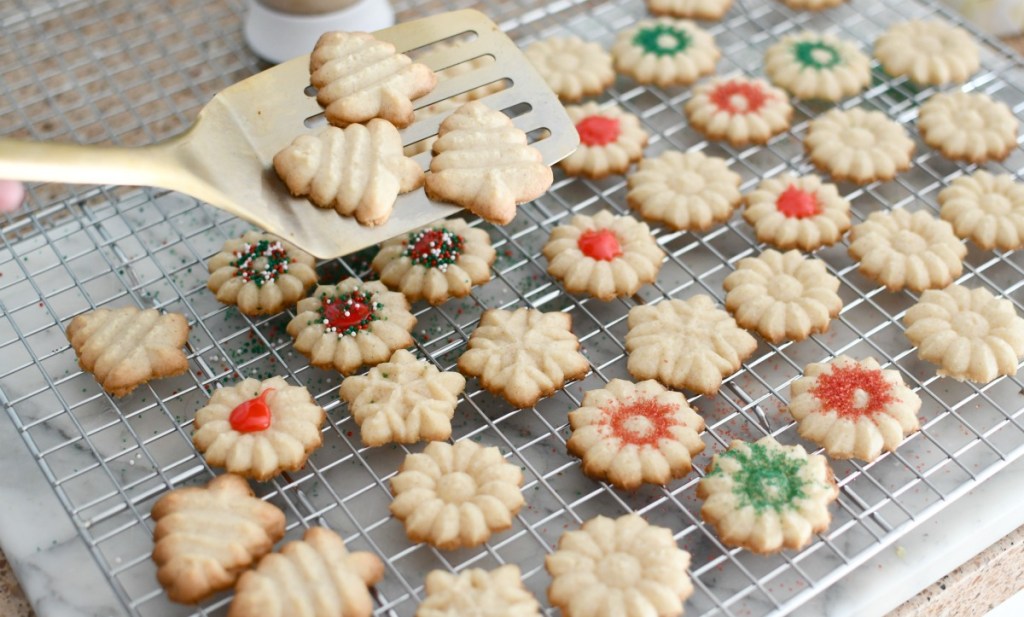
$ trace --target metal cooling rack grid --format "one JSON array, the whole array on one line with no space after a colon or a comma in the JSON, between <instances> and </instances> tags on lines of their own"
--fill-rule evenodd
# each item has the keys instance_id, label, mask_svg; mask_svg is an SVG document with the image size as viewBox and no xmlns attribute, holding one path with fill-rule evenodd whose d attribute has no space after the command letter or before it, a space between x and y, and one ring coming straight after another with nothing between
<instances>
[{"instance_id":1,"label":"metal cooling rack grid","mask_svg":"<svg viewBox=\"0 0 1024 617\"><path fill-rule=\"evenodd\" d=\"M653 522L669 526L692 555L696 591L687 614L764 614L794 609L1021 453L1021 382L1012 377L981 388L935 379L929 367L916 361L897 325L913 296L883 292L859 276L842 246L817 253L843 281L844 312L828 332L797 345L763 346L717 398L693 401L710 426L700 467L732 437L755 438L770 431L789 443L799 442L783 409L787 387L805 363L840 353L877 356L899 367L924 398L924 429L898 450L870 465L835 463L843 489L830 530L803 552L764 558L725 548L700 523L693 487L699 476L625 495L584 479L564 452L565 412L577 404L583 390L625 375L622 344L629 302L599 303L567 296L546 277L539 250L550 228L573 213L623 207L625 183L617 178L599 182L560 179L549 195L526 208L511 227L489 230L501 253L494 280L470 299L418 311L417 352L450 369L483 307L526 305L569 312L595 370L589 377L530 410L514 411L471 383L456 416L455 436L498 445L526 470L528 503L513 528L478 550L444 553L405 541L402 527L387 517L387 478L398 466L405 448L360 449L352 436L356 428L336 401L337 376L313 369L291 350L283 316L252 321L217 303L204 288L204 260L241 229L239 223L184 197L152 191L33 187L31 209L5 221L0 256L0 394L12 419L126 608L138 615L187 614L189 609L169 605L152 577L149 507L168 488L211 476L189 443L190 418L210 387L237 374L283 373L310 388L330 413L324 444L304 470L259 488L289 515L290 538L308 524L326 523L342 532L354 548L376 550L390 565L378 590L379 614L412 614L427 570L518 563L539 598L547 584L541 557L565 530L594 515L639 511ZM237 3L178 2L169 7L106 0L52 3L32 13L21 3L0 18L5 26L0 51L17 59L0 69L0 114L5 132L47 138L143 143L177 131L212 92L260 68L240 47ZM192 323L189 375L156 383L115 402L77 369L59 324L92 307L125 304L154 305L186 314ZM718 72L757 71L764 47L791 30L813 26L869 42L888 22L938 11L916 3L863 3L819 15L793 14L777 3L746 1L723 22L709 26L726 55ZM649 152L696 146L732 160L747 188L783 170L808 171L798 140L817 107L799 105L792 132L763 148L736 150L705 142L686 127L680 111L688 93L640 88L622 80L606 95L641 116L654 134ZM643 302L704 292L721 298L721 282L735 260L757 252L749 228L735 220L702 236L657 232L670 256L656 285L640 292ZM609 45L616 31L643 15L642 5L632 2L592 3L487 2L483 8L523 42L567 30ZM934 194L962 169L920 147L915 169L893 182L850 191L857 219L884 207L934 207ZM995 254L971 250L964 281L999 290L1021 307L1022 265L1019 253ZM1021 68L1016 59L987 40L985 69L969 85L1021 108ZM843 105L873 105L906 122L932 90L917 92L901 80L887 80L876 70L876 85ZM48 37L70 61L71 84L54 84L59 67L38 40ZM357 257L321 265L325 280L365 273ZM170 113L130 111L129 91L169 103ZM180 60L199 49L200 57L177 63L193 69L177 87L162 59ZM434 1L398 6L404 18L451 7ZM59 95L94 87L77 107ZM1004 165L1019 176L1024 157L1018 150ZM200 608L198 614L222 614L226 598ZM193 28L184 46L173 43L183 24ZM99 105L105 95L122 107Z\"/></svg>"}]
</instances>

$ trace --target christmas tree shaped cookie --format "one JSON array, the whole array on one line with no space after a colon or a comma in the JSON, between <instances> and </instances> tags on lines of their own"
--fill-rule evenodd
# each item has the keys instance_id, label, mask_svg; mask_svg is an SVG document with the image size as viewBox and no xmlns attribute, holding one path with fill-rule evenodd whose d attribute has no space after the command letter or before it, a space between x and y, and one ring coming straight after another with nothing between
<instances>
[{"instance_id":1,"label":"christmas tree shaped cookie","mask_svg":"<svg viewBox=\"0 0 1024 617\"><path fill-rule=\"evenodd\" d=\"M527 144L526 134L514 126L508 117L476 100L465 104L450 115L440 126L429 175L426 180L426 191L431 198L460 205L490 222L505 225L514 218L517 204L531 201L544 193L553 181L552 171L543 161L541 153Z\"/></svg>"}]
</instances>

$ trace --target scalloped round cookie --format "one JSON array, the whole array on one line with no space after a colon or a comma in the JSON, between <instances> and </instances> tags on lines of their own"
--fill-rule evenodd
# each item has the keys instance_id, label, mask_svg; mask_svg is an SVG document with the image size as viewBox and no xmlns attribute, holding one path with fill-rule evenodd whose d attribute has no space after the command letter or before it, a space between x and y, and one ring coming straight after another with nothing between
<instances>
[{"instance_id":1,"label":"scalloped round cookie","mask_svg":"<svg viewBox=\"0 0 1024 617\"><path fill-rule=\"evenodd\" d=\"M628 187L627 204L646 219L661 223L675 230L705 231L714 225L728 220L743 198L739 190L741 176L730 169L728 163L720 158L708 156L699 151L684 152L669 150L653 158L642 159L636 171L627 176Z\"/></svg>"},{"instance_id":2,"label":"scalloped round cookie","mask_svg":"<svg viewBox=\"0 0 1024 617\"><path fill-rule=\"evenodd\" d=\"M786 36L769 48L765 54L764 69L766 75L774 85L781 87L800 99L820 99L834 102L861 92L871 83L870 58L861 51L855 43L824 33L805 31L800 33Z\"/></svg>"},{"instance_id":3,"label":"scalloped round cookie","mask_svg":"<svg viewBox=\"0 0 1024 617\"><path fill-rule=\"evenodd\" d=\"M786 93L763 80L738 77L712 79L693 88L692 96L684 106L687 118L692 128L704 134L708 139L725 140L737 147L753 144L764 144L773 136L785 131L789 128L793 112Z\"/></svg>"},{"instance_id":4,"label":"scalloped round cookie","mask_svg":"<svg viewBox=\"0 0 1024 617\"><path fill-rule=\"evenodd\" d=\"M644 148L648 142L648 133L642 127L638 118L614 104L601 106L594 102L589 102L582 105L572 105L565 108L570 119L574 124L580 139L580 147L559 163L563 171L569 176L583 176L595 179L600 179L612 174L625 173L631 165L642 158Z\"/></svg>"},{"instance_id":5,"label":"scalloped round cookie","mask_svg":"<svg viewBox=\"0 0 1024 617\"><path fill-rule=\"evenodd\" d=\"M616 70L642 84L654 84L660 87L684 86L692 83L702 76L713 73L720 54L711 35L691 21L663 17L641 21L619 33L612 50Z\"/></svg>"},{"instance_id":6,"label":"scalloped round cookie","mask_svg":"<svg viewBox=\"0 0 1024 617\"><path fill-rule=\"evenodd\" d=\"M835 185L823 182L816 176L805 176L797 177L789 173L766 179L744 197L745 205L744 218L754 229L758 242L764 242L782 250L797 248L808 252L837 243L851 226L850 203L840 195Z\"/></svg>"}]
</instances>

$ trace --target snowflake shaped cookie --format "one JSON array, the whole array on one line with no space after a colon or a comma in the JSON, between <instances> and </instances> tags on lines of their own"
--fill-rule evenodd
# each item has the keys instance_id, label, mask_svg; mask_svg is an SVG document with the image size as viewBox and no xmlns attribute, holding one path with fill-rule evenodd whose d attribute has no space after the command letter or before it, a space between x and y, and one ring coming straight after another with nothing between
<instances>
[{"instance_id":1,"label":"snowflake shaped cookie","mask_svg":"<svg viewBox=\"0 0 1024 617\"><path fill-rule=\"evenodd\" d=\"M615 519L599 516L584 522L580 530L568 531L561 536L556 551L545 558L545 566L552 578L547 597L567 617L594 617L600 615L646 615L668 617L683 615L683 603L694 591L687 572L690 562L690 554L678 548L670 529L651 525L638 515L628 514Z\"/></svg>"},{"instance_id":2,"label":"snowflake shaped cookie","mask_svg":"<svg viewBox=\"0 0 1024 617\"><path fill-rule=\"evenodd\" d=\"M253 316L275 314L295 304L317 280L314 258L296 247L269 234L251 231L238 238L227 240L221 251L212 257L208 263L210 275L207 285L221 303L237 306L242 313Z\"/></svg>"},{"instance_id":3,"label":"snowflake shaped cookie","mask_svg":"<svg viewBox=\"0 0 1024 617\"><path fill-rule=\"evenodd\" d=\"M727 162L721 158L708 156L698 151L684 152L669 150L654 158L646 158L641 161L637 170L628 176L627 204L647 219L661 223L675 230L705 231L714 225L728 220L742 199L739 189L741 176L730 169Z\"/></svg>"},{"instance_id":4,"label":"snowflake shaped cookie","mask_svg":"<svg viewBox=\"0 0 1024 617\"><path fill-rule=\"evenodd\" d=\"M919 301L908 310L904 318L906 336L918 349L918 357L939 366L938 374L960 380L968 380L978 383L988 383L1002 375L1016 375L1019 361L1024 357L1024 319L1018 316L1011 302L995 296L985 288L973 289L954 284L942 290L926 290L920 297Z\"/></svg>"},{"instance_id":5,"label":"snowflake shaped cookie","mask_svg":"<svg viewBox=\"0 0 1024 617\"><path fill-rule=\"evenodd\" d=\"M451 298L463 297L469 294L472 287L491 280L491 265L497 257L488 234L483 229L471 227L461 218L440 221L399 237L383 242L370 267L380 275L380 280L390 288L399 291L412 303L423 298L433 305L439 305Z\"/></svg>"},{"instance_id":6,"label":"snowflake shaped cookie","mask_svg":"<svg viewBox=\"0 0 1024 617\"><path fill-rule=\"evenodd\" d=\"M340 386L340 397L349 404L350 413L361 430L361 441L368 446L378 446L388 443L413 443L423 440L435 441L448 439L451 435L451 422L458 399L465 387L465 378L457 372L441 372L431 363L418 359L405 349L394 351L389 361L373 367L365 374L346 377Z\"/></svg>"},{"instance_id":7,"label":"snowflake shaped cookie","mask_svg":"<svg viewBox=\"0 0 1024 617\"><path fill-rule=\"evenodd\" d=\"M945 287L962 274L962 259L967 255L967 249L954 233L950 223L935 218L925 211L909 212L901 208L887 212L873 212L864 222L854 226L850 236L849 255L860 262L859 271L867 277L884 285L891 291L899 291L905 287L918 292L928 289Z\"/></svg>"},{"instance_id":8,"label":"snowflake shaped cookie","mask_svg":"<svg viewBox=\"0 0 1024 617\"><path fill-rule=\"evenodd\" d=\"M310 453L322 444L321 427L327 415L304 387L290 385L280 376L265 380L246 379L232 386L216 389L206 405L195 413L193 443L209 464L258 481L265 481L285 471L294 471L303 467Z\"/></svg>"},{"instance_id":9,"label":"snowflake shaped cookie","mask_svg":"<svg viewBox=\"0 0 1024 617\"><path fill-rule=\"evenodd\" d=\"M296 316L287 324L287 331L295 340L295 349L309 358L312 365L322 368L334 368L346 376L364 365L372 366L387 360L393 351L413 345L411 331L417 320L409 311L410 305L401 293L391 292L378 281L363 283L351 278L334 285L321 285L310 296L300 301L296 308Z\"/></svg>"},{"instance_id":10,"label":"snowflake shaped cookie","mask_svg":"<svg viewBox=\"0 0 1024 617\"><path fill-rule=\"evenodd\" d=\"M641 159L648 140L648 134L641 126L637 117L624 111L616 105L602 106L590 101L582 105L566 107L566 111L575 126L580 139L580 147L559 164L567 175L600 179L612 174L623 174L631 165Z\"/></svg>"},{"instance_id":11,"label":"snowflake shaped cookie","mask_svg":"<svg viewBox=\"0 0 1024 617\"><path fill-rule=\"evenodd\" d=\"M913 20L894 24L875 41L874 54L887 74L894 76L905 76L919 85L940 85L965 82L980 67L979 50L971 35L964 30L941 21L929 20Z\"/></svg>"},{"instance_id":12,"label":"snowflake shaped cookie","mask_svg":"<svg viewBox=\"0 0 1024 617\"><path fill-rule=\"evenodd\" d=\"M923 140L947 158L977 164L992 160L1003 160L1016 148L1018 123L1010 108L1004 103L995 101L985 94L957 92L937 93L920 106L918 120L918 128Z\"/></svg>"},{"instance_id":13,"label":"snowflake shaped cookie","mask_svg":"<svg viewBox=\"0 0 1024 617\"><path fill-rule=\"evenodd\" d=\"M727 294L725 304L740 326L757 332L769 342L778 343L787 340L800 341L812 334L827 330L831 319L838 315L843 303L837 292L840 285L839 279L828 273L824 261L807 257L795 249L784 253L769 248L758 256L740 260L735 271L725 278L723 286Z\"/></svg>"},{"instance_id":14,"label":"snowflake shaped cookie","mask_svg":"<svg viewBox=\"0 0 1024 617\"><path fill-rule=\"evenodd\" d=\"M569 293L585 293L603 300L633 295L641 286L655 281L665 254L651 234L647 225L629 216L617 216L607 210L602 210L594 216L576 215L566 224L554 228L542 251L548 262L548 273L561 281Z\"/></svg>"},{"instance_id":15,"label":"snowflake shaped cookie","mask_svg":"<svg viewBox=\"0 0 1024 617\"><path fill-rule=\"evenodd\" d=\"M829 34L806 31L798 34L786 36L768 49L765 56L764 71L772 83L787 90L799 99L820 99L834 102L858 93L868 86L871 80L870 59L855 44Z\"/></svg>"},{"instance_id":16,"label":"snowflake shaped cookie","mask_svg":"<svg viewBox=\"0 0 1024 617\"><path fill-rule=\"evenodd\" d=\"M985 250L997 249L1006 251L1024 248L1024 184L1016 182L1014 176L1007 174L992 174L983 170L977 170L972 175L959 177L939 193L940 217L951 223L957 236L973 241L977 246Z\"/></svg>"},{"instance_id":17,"label":"snowflake shaped cookie","mask_svg":"<svg viewBox=\"0 0 1024 617\"><path fill-rule=\"evenodd\" d=\"M481 385L490 392L503 398L516 407L529 407L563 387L566 381L583 378L589 370L589 362L579 351L580 343L571 330L571 316L561 312L545 312L524 308L511 310L491 309L483 312L479 324L468 341L468 348L458 360L458 368L464 375L478 377Z\"/></svg>"},{"instance_id":18,"label":"snowflake shaped cookie","mask_svg":"<svg viewBox=\"0 0 1024 617\"><path fill-rule=\"evenodd\" d=\"M698 433L704 429L704 420L692 410L682 394L669 390L652 380L635 383L614 378L604 388L585 392L581 408L568 413L572 434L567 443L568 452L582 459L583 472L591 478L606 481L621 489L634 490L643 483L664 484L688 474L692 468L692 458L705 449Z\"/></svg>"},{"instance_id":19,"label":"snowflake shaped cookie","mask_svg":"<svg viewBox=\"0 0 1024 617\"><path fill-rule=\"evenodd\" d=\"M730 315L718 307L708 295L697 295L687 300L671 299L652 305L637 305L629 311L625 345L628 356L627 368L631 375L639 380L656 379L666 386L678 389L684 388L707 395L716 394L724 378L738 370L744 360L757 349L756 339L739 327Z\"/></svg>"},{"instance_id":20,"label":"snowflake shaped cookie","mask_svg":"<svg viewBox=\"0 0 1024 617\"><path fill-rule=\"evenodd\" d=\"M842 355L827 363L813 363L806 366L803 376L791 384L789 411L798 422L799 435L824 447L828 455L834 459L858 458L869 462L875 460L883 450L893 451L902 443L905 437L919 429L917 414L922 401L904 382L898 371L881 369L877 361L870 357L860 361Z\"/></svg>"},{"instance_id":21,"label":"snowflake shaped cookie","mask_svg":"<svg viewBox=\"0 0 1024 617\"><path fill-rule=\"evenodd\" d=\"M690 21L662 17L651 20L643 20L620 33L612 49L616 70L642 84L654 84L660 87L684 86L692 83L702 76L712 73L719 58L720 53L711 35Z\"/></svg>"},{"instance_id":22,"label":"snowflake shaped cookie","mask_svg":"<svg viewBox=\"0 0 1024 617\"><path fill-rule=\"evenodd\" d=\"M551 37L537 41L525 49L524 54L537 71L561 100L572 102L586 97L600 94L613 83L615 75L612 65L612 57L596 42L587 42L575 36Z\"/></svg>"},{"instance_id":23,"label":"snowflake shaped cookie","mask_svg":"<svg viewBox=\"0 0 1024 617\"><path fill-rule=\"evenodd\" d=\"M769 435L753 443L734 440L726 451L714 456L705 476L698 485L697 496L704 501L701 511L702 518L715 528L723 543L729 546L739 546L760 554L774 553L785 548L797 550L806 545L813 534L826 530L831 520L828 505L838 497L838 489L833 472L823 455L809 454L800 446L784 446Z\"/></svg>"},{"instance_id":24,"label":"snowflake shaped cookie","mask_svg":"<svg viewBox=\"0 0 1024 617\"><path fill-rule=\"evenodd\" d=\"M762 181L758 188L745 196L744 220L754 228L757 240L784 250L795 248L808 252L836 243L850 227L850 203L840 195L835 185L823 182L816 176L795 177L787 172L778 176Z\"/></svg>"},{"instance_id":25,"label":"snowflake shaped cookie","mask_svg":"<svg viewBox=\"0 0 1024 617\"><path fill-rule=\"evenodd\" d=\"M828 173L838 181L848 181L860 184L890 180L898 173L909 169L915 145L902 125L886 117L885 113L856 108L845 110L833 109L810 121L804 140L804 145L812 162L820 169Z\"/></svg>"},{"instance_id":26,"label":"snowflake shaped cookie","mask_svg":"<svg viewBox=\"0 0 1024 617\"><path fill-rule=\"evenodd\" d=\"M505 460L497 447L486 447L464 439L453 445L443 442L430 442L422 453L409 454L391 481L394 500L390 507L391 513L404 523L408 537L415 542L425 542L444 550L476 546L483 543L494 533L511 527L513 517L525 503L520 489L524 478L519 467Z\"/></svg>"},{"instance_id":27,"label":"snowflake shaped cookie","mask_svg":"<svg viewBox=\"0 0 1024 617\"><path fill-rule=\"evenodd\" d=\"M793 111L785 92L772 86L762 79L750 79L743 77L715 79L694 87L692 96L685 106L685 111L691 126L713 140L726 140L734 146L740 147L750 144L764 144L773 136L786 130L789 126Z\"/></svg>"},{"instance_id":28,"label":"snowflake shaped cookie","mask_svg":"<svg viewBox=\"0 0 1024 617\"><path fill-rule=\"evenodd\" d=\"M477 568L468 569L456 574L441 570L433 570L427 576L425 582L426 597L417 609L416 617L458 617L464 615L475 615L481 617L541 617L540 606L536 599L523 585L519 568L515 565L508 564L489 571Z\"/></svg>"},{"instance_id":29,"label":"snowflake shaped cookie","mask_svg":"<svg viewBox=\"0 0 1024 617\"><path fill-rule=\"evenodd\" d=\"M678 18L704 20L719 20L728 12L734 0L647 0L647 7L652 14L660 16L665 15Z\"/></svg>"}]
</instances>

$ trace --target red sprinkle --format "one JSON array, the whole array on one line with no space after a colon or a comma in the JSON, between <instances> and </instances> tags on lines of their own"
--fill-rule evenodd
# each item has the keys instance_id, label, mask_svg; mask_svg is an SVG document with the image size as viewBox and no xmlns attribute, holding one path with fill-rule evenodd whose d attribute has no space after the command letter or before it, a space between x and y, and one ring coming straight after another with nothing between
<instances>
[{"instance_id":1,"label":"red sprinkle","mask_svg":"<svg viewBox=\"0 0 1024 617\"><path fill-rule=\"evenodd\" d=\"M793 185L789 185L776 201L776 206L779 212L790 218L805 218L818 215L821 211L816 195L813 193L802 190Z\"/></svg>"},{"instance_id":2,"label":"red sprinkle","mask_svg":"<svg viewBox=\"0 0 1024 617\"><path fill-rule=\"evenodd\" d=\"M819 375L816 384L809 392L819 400L824 411L835 411L838 415L850 418L873 415L895 401L890 384L886 382L880 370L864 368L858 365L838 366L833 365L831 372ZM854 404L857 390L863 391L866 398L863 405L859 407Z\"/></svg>"},{"instance_id":3,"label":"red sprinkle","mask_svg":"<svg viewBox=\"0 0 1024 617\"><path fill-rule=\"evenodd\" d=\"M257 432L265 430L270 427L272 416L266 398L276 390L273 388L267 388L258 397L245 401L233 409L229 417L229 422L234 430L243 433Z\"/></svg>"},{"instance_id":4,"label":"red sprinkle","mask_svg":"<svg viewBox=\"0 0 1024 617\"><path fill-rule=\"evenodd\" d=\"M728 81L717 86L710 94L711 101L721 110L731 114L738 114L757 113L765 103L768 97L762 88L757 84L743 81ZM736 107L733 103L733 97L739 95L747 101L745 107Z\"/></svg>"},{"instance_id":5,"label":"red sprinkle","mask_svg":"<svg viewBox=\"0 0 1024 617\"><path fill-rule=\"evenodd\" d=\"M597 115L593 115L585 118L575 125L582 144L588 146L604 146L617 140L621 132L619 119Z\"/></svg>"},{"instance_id":6,"label":"red sprinkle","mask_svg":"<svg viewBox=\"0 0 1024 617\"><path fill-rule=\"evenodd\" d=\"M678 424L673 414L679 409L676 405L660 403L655 398L638 399L622 404L611 410L605 410L605 414L601 424L608 426L611 433L625 444L632 444L640 447L647 446L656 446L661 439L671 437L670 428ZM627 425L633 418L641 418L645 420L635 423L642 426L646 425L648 429L642 433L631 430Z\"/></svg>"},{"instance_id":7,"label":"red sprinkle","mask_svg":"<svg viewBox=\"0 0 1024 617\"><path fill-rule=\"evenodd\" d=\"M623 254L620 243L612 230L604 229L588 230L581 235L578 240L578 246L584 255L596 260L603 261L610 261Z\"/></svg>"},{"instance_id":8,"label":"red sprinkle","mask_svg":"<svg viewBox=\"0 0 1024 617\"><path fill-rule=\"evenodd\" d=\"M327 322L327 326L335 328L335 332L343 332L349 328L361 324L372 312L372 308L360 300L353 300L350 305L347 301L335 301L329 304L323 303L323 315Z\"/></svg>"}]
</instances>

